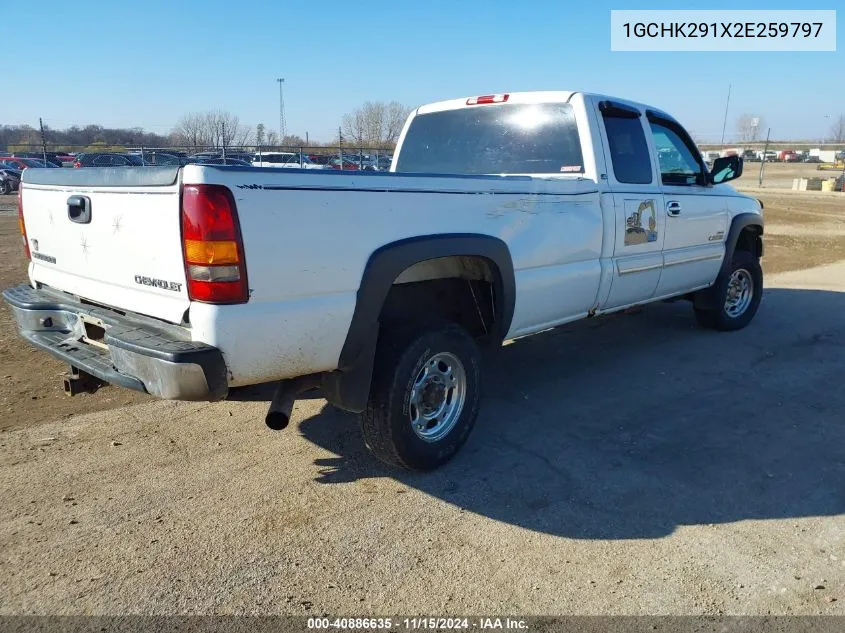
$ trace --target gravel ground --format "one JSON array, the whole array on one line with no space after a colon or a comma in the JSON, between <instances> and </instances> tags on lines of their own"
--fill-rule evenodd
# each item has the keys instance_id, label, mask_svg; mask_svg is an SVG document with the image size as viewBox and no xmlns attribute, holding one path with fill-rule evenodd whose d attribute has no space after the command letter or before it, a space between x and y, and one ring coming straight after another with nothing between
<instances>
[{"instance_id":1,"label":"gravel ground","mask_svg":"<svg viewBox=\"0 0 845 633\"><path fill-rule=\"evenodd\" d=\"M842 377L845 342L845 261L829 266L772 276L756 322L742 332L722 334L696 328L688 303L657 304L638 312L582 322L506 346L488 365L485 400L476 429L459 457L435 474L409 475L376 466L362 445L353 419L316 399L299 401L290 429L275 434L262 427L268 392L258 388L241 392L240 401L206 404L153 401L0 431L0 614L240 613L445 615L459 613L587 614L845 614L845 474Z\"/></svg>"}]
</instances>

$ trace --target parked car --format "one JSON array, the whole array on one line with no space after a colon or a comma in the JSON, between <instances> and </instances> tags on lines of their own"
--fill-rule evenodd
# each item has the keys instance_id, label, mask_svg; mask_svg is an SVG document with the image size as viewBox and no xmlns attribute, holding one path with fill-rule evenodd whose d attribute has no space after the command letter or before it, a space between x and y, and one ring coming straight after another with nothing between
<instances>
[{"instance_id":1,"label":"parked car","mask_svg":"<svg viewBox=\"0 0 845 633\"><path fill-rule=\"evenodd\" d=\"M225 158L219 157L217 158L212 158L198 159L194 161L189 160L188 164L211 165L247 166L253 166L252 163L242 160L231 158Z\"/></svg>"},{"instance_id":2,"label":"parked car","mask_svg":"<svg viewBox=\"0 0 845 633\"><path fill-rule=\"evenodd\" d=\"M10 156L21 158L31 158L38 159L43 161L46 155L46 160L54 166L59 167L63 166L62 163L62 156L64 155L54 152L14 152Z\"/></svg>"},{"instance_id":3,"label":"parked car","mask_svg":"<svg viewBox=\"0 0 845 633\"><path fill-rule=\"evenodd\" d=\"M187 164L187 159L168 153L159 151L153 151L149 152L144 152L143 156L139 153L129 153L128 155L142 160L143 165L150 166L181 166Z\"/></svg>"},{"instance_id":4,"label":"parked car","mask_svg":"<svg viewBox=\"0 0 845 633\"><path fill-rule=\"evenodd\" d=\"M223 158L223 151L210 151L206 152L200 152L186 157L186 162L193 163L210 159ZM225 156L228 158L234 159L246 162L252 162L254 159L254 154L246 152L230 151L226 151Z\"/></svg>"},{"instance_id":5,"label":"parked car","mask_svg":"<svg viewBox=\"0 0 845 633\"><path fill-rule=\"evenodd\" d=\"M0 195L7 195L18 190L19 185L21 178L21 171L15 169L4 167L0 167Z\"/></svg>"},{"instance_id":6,"label":"parked car","mask_svg":"<svg viewBox=\"0 0 845 633\"><path fill-rule=\"evenodd\" d=\"M313 162L307 155L289 152L270 152L258 154L255 156L251 164L257 167L271 167L292 168L315 169L326 169L325 165Z\"/></svg>"},{"instance_id":7,"label":"parked car","mask_svg":"<svg viewBox=\"0 0 845 633\"><path fill-rule=\"evenodd\" d=\"M344 156L342 163L341 159L337 157L333 158L328 162L327 166L332 169L338 170L342 170L351 171L360 170L360 166L357 162L353 162L348 159Z\"/></svg>"},{"instance_id":8,"label":"parked car","mask_svg":"<svg viewBox=\"0 0 845 633\"><path fill-rule=\"evenodd\" d=\"M218 400L236 386L280 381L264 422L273 429L286 427L297 393L318 387L333 406L358 413L365 445L387 464L425 471L448 461L467 439L479 412L483 349L584 318L671 298L688 299L700 326L725 331L747 327L759 307L763 287L761 202L725 184L743 174L740 156L719 157L707 171L688 132L672 116L645 104L580 92L534 92L460 99L421 107L410 114L389 173L324 175L298 170L239 170L192 164L170 173L149 169L84 171L71 180L40 169L25 175L20 215L29 281L3 292L23 338L77 368L74 380L107 381L170 399ZM66 203L69 213L47 213ZM126 230L113 230L118 218Z\"/></svg>"},{"instance_id":9,"label":"parked car","mask_svg":"<svg viewBox=\"0 0 845 633\"><path fill-rule=\"evenodd\" d=\"M328 165L331 160L332 160L332 156L327 154L312 154L307 157L315 164L324 165Z\"/></svg>"},{"instance_id":10,"label":"parked car","mask_svg":"<svg viewBox=\"0 0 845 633\"><path fill-rule=\"evenodd\" d=\"M43 159L35 158L26 158L8 156L4 157L0 157L0 163L10 168L22 170L28 167L39 168L57 168L57 166L49 162L45 163Z\"/></svg>"},{"instance_id":11,"label":"parked car","mask_svg":"<svg viewBox=\"0 0 845 633\"><path fill-rule=\"evenodd\" d=\"M84 153L77 155L73 165L74 168L87 167L120 167L143 166L143 162L140 156L131 154L102 152L104 153Z\"/></svg>"}]
</instances>

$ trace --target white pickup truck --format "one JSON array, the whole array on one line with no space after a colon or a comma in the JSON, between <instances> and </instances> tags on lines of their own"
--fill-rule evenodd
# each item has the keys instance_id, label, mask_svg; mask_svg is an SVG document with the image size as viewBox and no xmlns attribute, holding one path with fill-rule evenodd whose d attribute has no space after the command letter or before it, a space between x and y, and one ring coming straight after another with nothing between
<instances>
[{"instance_id":1,"label":"white pickup truck","mask_svg":"<svg viewBox=\"0 0 845 633\"><path fill-rule=\"evenodd\" d=\"M204 166L24 171L20 199L20 226L29 262L29 282L3 292L24 338L73 366L65 387L73 392L76 381L106 381L169 399L216 400L237 386L280 381L265 421L272 429L286 426L297 393L319 387L332 405L359 414L364 440L377 457L391 464L419 470L433 469L456 453L473 427L480 405L481 349L572 321L672 297L690 299L699 324L726 331L745 327L754 316L762 296L762 204L723 183L742 174L739 157L718 158L709 172L689 135L673 117L651 106L582 92L529 92L465 98L422 106L409 115L389 173Z\"/></svg>"}]
</instances>

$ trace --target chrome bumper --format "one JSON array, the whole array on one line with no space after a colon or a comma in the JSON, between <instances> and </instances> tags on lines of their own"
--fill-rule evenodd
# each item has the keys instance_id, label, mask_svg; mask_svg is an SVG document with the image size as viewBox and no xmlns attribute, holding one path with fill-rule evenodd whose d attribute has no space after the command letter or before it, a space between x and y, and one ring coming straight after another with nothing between
<instances>
[{"instance_id":1,"label":"chrome bumper","mask_svg":"<svg viewBox=\"0 0 845 633\"><path fill-rule=\"evenodd\" d=\"M101 307L81 303L72 296L47 288L35 289L25 283L4 291L3 298L11 306L21 337L56 357L104 381L148 393L164 399L213 401L224 398L228 393L227 370L221 351L206 344L190 341L186 329L140 315L120 313ZM100 340L91 342L85 322L101 324L104 332Z\"/></svg>"}]
</instances>

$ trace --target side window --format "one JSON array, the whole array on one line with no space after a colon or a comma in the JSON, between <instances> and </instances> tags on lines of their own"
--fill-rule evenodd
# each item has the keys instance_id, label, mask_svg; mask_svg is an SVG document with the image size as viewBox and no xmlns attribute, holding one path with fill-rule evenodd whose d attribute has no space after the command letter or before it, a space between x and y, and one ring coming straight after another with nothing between
<instances>
[{"instance_id":1,"label":"side window","mask_svg":"<svg viewBox=\"0 0 845 633\"><path fill-rule=\"evenodd\" d=\"M696 158L693 152L680 136L672 129L656 122L650 122L651 129L660 167L662 182L667 185L694 185L699 183L702 170L700 163Z\"/></svg>"},{"instance_id":2,"label":"side window","mask_svg":"<svg viewBox=\"0 0 845 633\"><path fill-rule=\"evenodd\" d=\"M112 157L109 155L101 155L95 157L93 161L92 161L94 166L108 166L112 165Z\"/></svg>"},{"instance_id":3,"label":"side window","mask_svg":"<svg viewBox=\"0 0 845 633\"><path fill-rule=\"evenodd\" d=\"M651 161L647 144L640 117L625 117L604 115L603 119L609 142L613 171L617 181L621 183L640 184L651 184L653 180Z\"/></svg>"}]
</instances>

